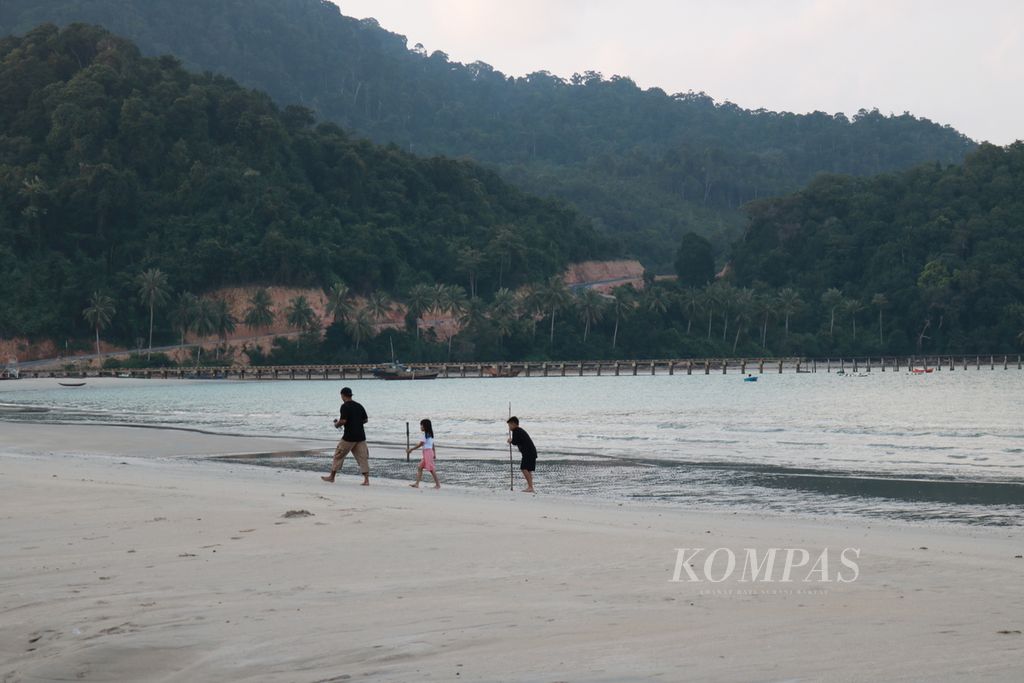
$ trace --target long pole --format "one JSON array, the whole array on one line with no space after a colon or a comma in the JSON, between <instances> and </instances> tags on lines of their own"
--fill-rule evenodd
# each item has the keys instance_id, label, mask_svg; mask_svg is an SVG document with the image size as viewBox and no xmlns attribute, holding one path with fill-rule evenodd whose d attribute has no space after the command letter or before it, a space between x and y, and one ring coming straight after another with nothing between
<instances>
[{"instance_id":1,"label":"long pole","mask_svg":"<svg viewBox=\"0 0 1024 683\"><path fill-rule=\"evenodd\" d=\"M407 452L407 462L411 461L410 460L410 455L409 451L410 447L410 427L409 422L406 422Z\"/></svg>"},{"instance_id":2,"label":"long pole","mask_svg":"<svg viewBox=\"0 0 1024 683\"><path fill-rule=\"evenodd\" d=\"M514 475L513 464L512 445L510 441L509 446L509 455L510 477L510 491L514 491ZM511 404L509 401L508 414L510 419L512 415L511 410ZM511 427L509 430L511 436Z\"/></svg>"}]
</instances>

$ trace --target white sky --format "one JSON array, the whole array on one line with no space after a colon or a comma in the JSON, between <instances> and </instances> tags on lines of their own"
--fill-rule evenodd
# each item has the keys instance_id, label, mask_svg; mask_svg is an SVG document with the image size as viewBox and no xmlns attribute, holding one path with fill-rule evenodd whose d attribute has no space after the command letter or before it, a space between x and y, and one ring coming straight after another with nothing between
<instances>
[{"instance_id":1,"label":"white sky","mask_svg":"<svg viewBox=\"0 0 1024 683\"><path fill-rule=\"evenodd\" d=\"M407 36L410 46L422 42L428 51L442 50L454 60L466 63L481 60L510 76L545 70L564 77L589 69L632 77L641 87L657 86L669 93L692 90L748 108L800 112L818 110L851 115L861 108L897 113L906 111L956 128L972 138L1004 145L1024 136L1024 0L514 0L335 0L347 16L376 18L385 29Z\"/></svg>"}]
</instances>

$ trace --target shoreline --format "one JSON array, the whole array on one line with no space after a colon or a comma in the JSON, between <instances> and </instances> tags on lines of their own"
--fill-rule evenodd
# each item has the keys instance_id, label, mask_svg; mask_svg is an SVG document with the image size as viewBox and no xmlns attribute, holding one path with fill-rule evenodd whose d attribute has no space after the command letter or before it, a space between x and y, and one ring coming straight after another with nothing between
<instances>
[{"instance_id":1,"label":"shoreline","mask_svg":"<svg viewBox=\"0 0 1024 683\"><path fill-rule=\"evenodd\" d=\"M92 453L69 454L63 430L47 430L31 444L0 436L0 533L7 549L0 573L5 590L0 601L0 677L4 680L79 678L85 680L343 680L626 680L1019 680L1024 674L1024 533L1018 528L956 528L748 513L549 497L482 489L411 490L402 482L375 479L372 487L359 487L350 468L332 487L303 472L197 459L189 453L237 448L254 439L191 434L175 445L154 430L108 431ZM745 548L829 550L834 576L841 548L860 548L858 577L849 583L798 580L751 585L734 580L672 581L679 548L729 549L741 557ZM311 516L282 517L293 509Z\"/></svg>"}]
</instances>

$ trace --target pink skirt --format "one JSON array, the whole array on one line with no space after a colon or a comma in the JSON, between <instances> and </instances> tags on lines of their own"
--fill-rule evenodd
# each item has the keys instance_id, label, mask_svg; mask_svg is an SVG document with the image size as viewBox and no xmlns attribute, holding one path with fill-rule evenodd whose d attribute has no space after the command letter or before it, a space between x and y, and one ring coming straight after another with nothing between
<instances>
[{"instance_id":1,"label":"pink skirt","mask_svg":"<svg viewBox=\"0 0 1024 683\"><path fill-rule=\"evenodd\" d=\"M435 472L434 453L433 449L423 449L423 457L419 466L425 470L431 472Z\"/></svg>"}]
</instances>

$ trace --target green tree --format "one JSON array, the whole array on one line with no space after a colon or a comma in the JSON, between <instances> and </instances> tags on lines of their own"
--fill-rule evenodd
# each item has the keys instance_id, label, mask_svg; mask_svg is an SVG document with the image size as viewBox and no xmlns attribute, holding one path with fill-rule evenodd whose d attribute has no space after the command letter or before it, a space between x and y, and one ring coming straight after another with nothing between
<instances>
[{"instance_id":1,"label":"green tree","mask_svg":"<svg viewBox=\"0 0 1024 683\"><path fill-rule=\"evenodd\" d=\"M879 345L880 349L884 349L883 324L883 310L889 305L889 301L884 293L876 293L872 299L872 304L878 309L879 333Z\"/></svg>"},{"instance_id":2,"label":"green tree","mask_svg":"<svg viewBox=\"0 0 1024 683\"><path fill-rule=\"evenodd\" d=\"M315 312L304 295L300 295L291 299L288 306L285 311L286 321L289 326L307 333L311 333L319 330L321 323Z\"/></svg>"},{"instance_id":3,"label":"green tree","mask_svg":"<svg viewBox=\"0 0 1024 683\"><path fill-rule=\"evenodd\" d=\"M218 298L213 301L213 308L214 324L215 330L220 340L222 348L227 352L227 337L237 329L237 319L232 312L229 304L224 298Z\"/></svg>"},{"instance_id":4,"label":"green tree","mask_svg":"<svg viewBox=\"0 0 1024 683\"><path fill-rule=\"evenodd\" d=\"M796 290L787 287L779 291L777 302L779 312L784 319L785 338L788 339L790 328L790 319L794 315L803 307L804 303L798 292Z\"/></svg>"},{"instance_id":5,"label":"green tree","mask_svg":"<svg viewBox=\"0 0 1024 683\"><path fill-rule=\"evenodd\" d=\"M201 357L203 340L215 333L217 329L217 311L215 301L209 297L203 296L198 301L192 322L192 329L195 333L198 339L197 350L197 364Z\"/></svg>"},{"instance_id":6,"label":"green tree","mask_svg":"<svg viewBox=\"0 0 1024 683\"><path fill-rule=\"evenodd\" d=\"M822 294L821 299L822 304L829 313L829 338L834 336L835 311L842 306L844 301L841 291L835 288L830 288Z\"/></svg>"},{"instance_id":7,"label":"green tree","mask_svg":"<svg viewBox=\"0 0 1024 683\"><path fill-rule=\"evenodd\" d=\"M616 349L620 320L626 318L631 311L635 306L635 290L630 286L620 286L613 289L612 294L613 299L612 304L615 315L615 322L612 343L612 348Z\"/></svg>"},{"instance_id":8,"label":"green tree","mask_svg":"<svg viewBox=\"0 0 1024 683\"><path fill-rule=\"evenodd\" d=\"M856 319L858 314L866 308L860 299L854 298L849 298L844 300L842 306L844 311L850 316L852 325L852 336L854 343L856 340L857 329L856 324Z\"/></svg>"},{"instance_id":9,"label":"green tree","mask_svg":"<svg viewBox=\"0 0 1024 683\"><path fill-rule=\"evenodd\" d=\"M703 309L703 296L701 291L695 287L686 287L679 295L677 299L680 309L687 321L686 334L689 335L691 331L692 321L697 312Z\"/></svg>"},{"instance_id":10,"label":"green tree","mask_svg":"<svg viewBox=\"0 0 1024 683\"><path fill-rule=\"evenodd\" d=\"M361 307L356 310L344 320L344 327L348 335L352 338L355 343L355 350L358 351L361 342L375 335L375 322L369 311L365 307Z\"/></svg>"},{"instance_id":11,"label":"green tree","mask_svg":"<svg viewBox=\"0 0 1024 683\"><path fill-rule=\"evenodd\" d=\"M108 326L112 320L116 312L116 308L113 299L108 295L100 291L94 291L89 300L89 306L83 310L83 316L95 330L96 355L100 356L100 331Z\"/></svg>"},{"instance_id":12,"label":"green tree","mask_svg":"<svg viewBox=\"0 0 1024 683\"><path fill-rule=\"evenodd\" d=\"M715 275L713 250L710 242L705 238L693 232L688 232L683 237L675 258L675 268L678 275L680 285L687 287L703 287L713 280Z\"/></svg>"},{"instance_id":13,"label":"green tree","mask_svg":"<svg viewBox=\"0 0 1024 683\"><path fill-rule=\"evenodd\" d=\"M427 310L431 307L434 302L434 295L431 287L424 284L417 284L410 289L406 298L406 304L408 312L415 330L416 339L419 340L419 320Z\"/></svg>"},{"instance_id":14,"label":"green tree","mask_svg":"<svg viewBox=\"0 0 1024 683\"><path fill-rule=\"evenodd\" d=\"M193 328L199 305L199 300L195 295L189 292L183 292L179 295L171 314L172 324L180 334L180 344L184 346L187 333Z\"/></svg>"},{"instance_id":15,"label":"green tree","mask_svg":"<svg viewBox=\"0 0 1024 683\"><path fill-rule=\"evenodd\" d=\"M331 285L327 293L327 307L326 314L330 316L334 322L337 322L346 319L352 311L351 294L350 288L343 282L338 281Z\"/></svg>"},{"instance_id":16,"label":"green tree","mask_svg":"<svg viewBox=\"0 0 1024 683\"><path fill-rule=\"evenodd\" d=\"M580 318L584 325L584 333L583 338L584 344L587 340L592 324L599 322L603 319L604 313L607 306L607 302L604 296L594 289L586 288L576 294L576 303Z\"/></svg>"},{"instance_id":17,"label":"green tree","mask_svg":"<svg viewBox=\"0 0 1024 683\"><path fill-rule=\"evenodd\" d=\"M136 281L140 301L149 308L149 345L147 355L147 359L151 358L153 343L154 310L156 306L165 304L169 299L170 293L167 276L159 269L151 268L138 275Z\"/></svg>"},{"instance_id":18,"label":"green tree","mask_svg":"<svg viewBox=\"0 0 1024 683\"><path fill-rule=\"evenodd\" d=\"M268 290L264 287L258 287L248 299L248 306L244 314L243 321L246 326L251 330L268 327L273 324L275 316L272 306L272 299Z\"/></svg>"},{"instance_id":19,"label":"green tree","mask_svg":"<svg viewBox=\"0 0 1024 683\"><path fill-rule=\"evenodd\" d=\"M553 348L554 333L555 321L557 313L568 307L571 302L571 295L562 277L557 275L551 277L547 280L540 296L543 302L544 310L547 311L550 317L550 324L549 345Z\"/></svg>"}]
</instances>

